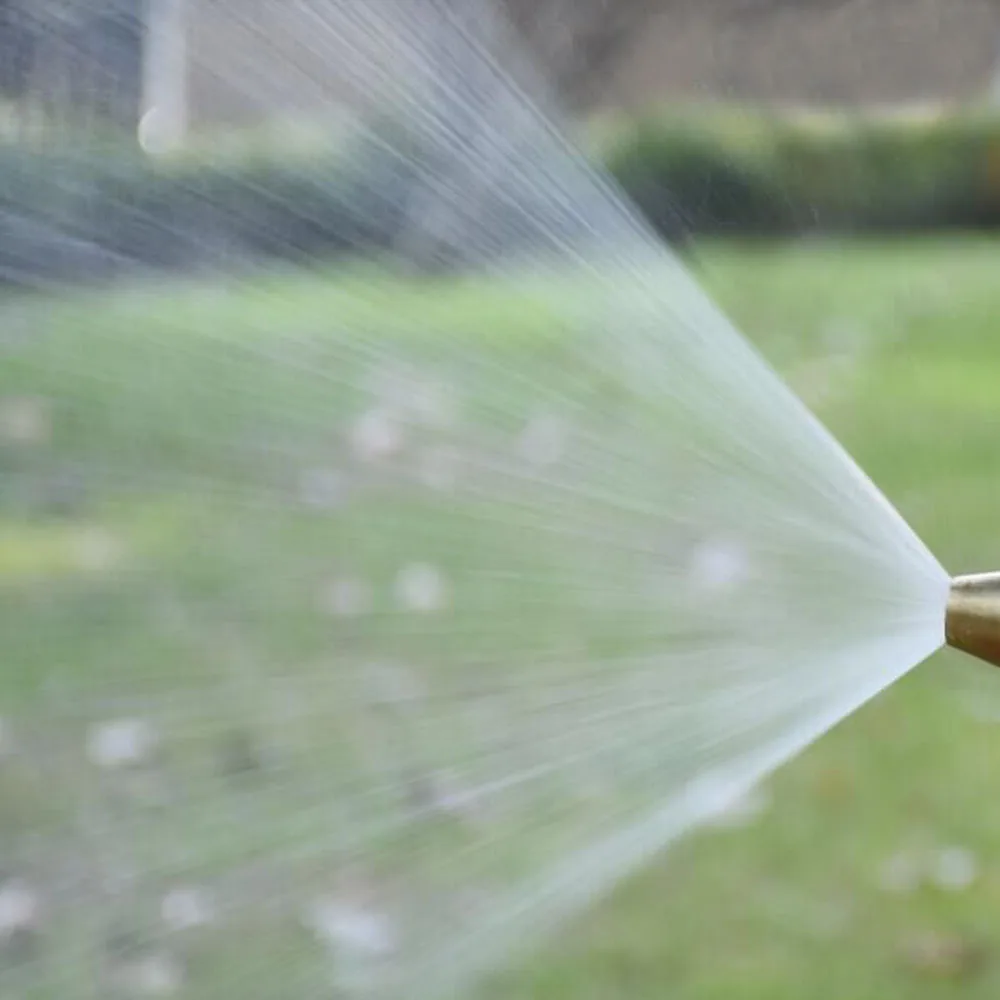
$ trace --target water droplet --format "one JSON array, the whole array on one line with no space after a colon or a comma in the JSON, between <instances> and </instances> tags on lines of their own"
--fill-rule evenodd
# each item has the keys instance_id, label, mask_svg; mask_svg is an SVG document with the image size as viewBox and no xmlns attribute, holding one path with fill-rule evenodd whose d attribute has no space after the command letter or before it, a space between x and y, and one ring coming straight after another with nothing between
<instances>
[{"instance_id":1,"label":"water droplet","mask_svg":"<svg viewBox=\"0 0 1000 1000\"><path fill-rule=\"evenodd\" d=\"M368 957L384 957L392 954L396 949L396 934L392 923L386 915L352 900L332 898L317 900L310 908L305 920L307 926L324 945L336 951L342 950Z\"/></svg>"},{"instance_id":2,"label":"water droplet","mask_svg":"<svg viewBox=\"0 0 1000 1000\"><path fill-rule=\"evenodd\" d=\"M39 895L27 882L20 879L11 879L0 886L0 940L8 940L23 932L35 931L39 928L41 915L41 901Z\"/></svg>"},{"instance_id":3,"label":"water droplet","mask_svg":"<svg viewBox=\"0 0 1000 1000\"><path fill-rule=\"evenodd\" d=\"M205 890L195 887L179 887L170 891L162 898L160 911L163 921L171 930L182 931L207 926L215 921L215 908L211 897Z\"/></svg>"},{"instance_id":4,"label":"water droplet","mask_svg":"<svg viewBox=\"0 0 1000 1000\"><path fill-rule=\"evenodd\" d=\"M725 540L712 540L699 545L693 553L690 565L691 582L698 588L709 590L718 590L737 585L745 580L749 571L749 560L745 549L740 544Z\"/></svg>"},{"instance_id":5,"label":"water droplet","mask_svg":"<svg viewBox=\"0 0 1000 1000\"><path fill-rule=\"evenodd\" d=\"M405 567L397 576L394 587L394 594L399 605L409 611L421 613L432 613L444 610L449 602L449 588L443 574L433 565L418 563Z\"/></svg>"},{"instance_id":6,"label":"water droplet","mask_svg":"<svg viewBox=\"0 0 1000 1000\"><path fill-rule=\"evenodd\" d=\"M931 878L938 887L946 891L960 892L970 887L978 879L978 866L975 856L967 849L951 845L938 851L931 866Z\"/></svg>"},{"instance_id":7,"label":"water droplet","mask_svg":"<svg viewBox=\"0 0 1000 1000\"><path fill-rule=\"evenodd\" d=\"M539 467L551 466L562 458L567 445L568 429L564 421L554 415L540 415L531 419L523 431L519 443L519 452L522 458L530 464Z\"/></svg>"},{"instance_id":8,"label":"water droplet","mask_svg":"<svg viewBox=\"0 0 1000 1000\"><path fill-rule=\"evenodd\" d=\"M372 410L365 414L355 423L350 432L350 445L355 457L366 463L377 463L393 457L402 449L404 438L403 428L397 417L389 410Z\"/></svg>"},{"instance_id":9,"label":"water droplet","mask_svg":"<svg viewBox=\"0 0 1000 1000\"><path fill-rule=\"evenodd\" d=\"M90 728L87 740L87 754L92 763L108 769L136 766L148 761L158 746L158 737L151 724L144 719L122 719L103 722Z\"/></svg>"}]
</instances>

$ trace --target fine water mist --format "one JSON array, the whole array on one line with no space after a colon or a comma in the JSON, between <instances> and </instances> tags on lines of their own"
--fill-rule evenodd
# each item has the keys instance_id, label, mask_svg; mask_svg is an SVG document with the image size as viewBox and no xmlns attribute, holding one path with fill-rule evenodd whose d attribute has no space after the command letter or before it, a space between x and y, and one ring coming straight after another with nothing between
<instances>
[{"instance_id":1,"label":"fine water mist","mask_svg":"<svg viewBox=\"0 0 1000 1000\"><path fill-rule=\"evenodd\" d=\"M6 144L0 319L0 617L5 653L0 761L0 991L4 996L417 997L447 993L512 960L701 820L731 806L760 779L939 647L949 578L897 513L582 155L501 18L485 5L407 0L302 0L298 3L206 4L189 38L168 4L145 65L137 143L113 136L96 117L61 115L51 93ZM186 122L186 110L215 102L240 128Z\"/></svg>"}]
</instances>

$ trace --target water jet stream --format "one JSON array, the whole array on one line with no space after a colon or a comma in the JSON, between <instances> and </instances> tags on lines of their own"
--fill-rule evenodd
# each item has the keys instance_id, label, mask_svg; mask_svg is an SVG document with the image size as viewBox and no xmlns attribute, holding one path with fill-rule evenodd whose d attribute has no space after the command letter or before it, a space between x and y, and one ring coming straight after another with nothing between
<instances>
[{"instance_id":1,"label":"water jet stream","mask_svg":"<svg viewBox=\"0 0 1000 1000\"><path fill-rule=\"evenodd\" d=\"M21 960L0 965L0 993L74 1000L109 991L211 998L266 996L428 997L467 987L601 895L696 823L729 807L767 774L943 645L950 578L889 502L713 304L609 182L567 139L544 89L491 7L438 0L206 3L202 30L187 41L194 72L220 103L306 122L298 139L227 154L221 136L161 159L108 153L95 121L5 151L21 166L0 210L12 234L2 250L3 273L36 291L1 298L0 435L4 665L0 834L9 879L0 882L0 944ZM995 657L992 602L984 615L977 584L952 589L949 641Z\"/></svg>"}]
</instances>

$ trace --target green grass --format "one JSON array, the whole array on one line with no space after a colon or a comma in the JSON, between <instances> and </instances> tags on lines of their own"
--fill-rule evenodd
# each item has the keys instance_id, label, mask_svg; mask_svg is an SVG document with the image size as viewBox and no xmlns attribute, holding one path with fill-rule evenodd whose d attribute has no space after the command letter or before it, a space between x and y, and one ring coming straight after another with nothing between
<instances>
[{"instance_id":1,"label":"green grass","mask_svg":"<svg viewBox=\"0 0 1000 1000\"><path fill-rule=\"evenodd\" d=\"M363 576L382 594L391 586L402 546L456 577L502 560L534 569L538 586L463 594L454 628L467 629L460 655L509 665L512 635L562 635L575 606L552 585L554 570L583 573L564 547L529 547L516 525L476 521L395 481L334 516L293 503L301 463L344 462L338 428L364 405L369 344L462 379L473 413L498 441L515 430L511 403L532 394L491 367L468 367L462 342L473 328L491 365L511 358L550 390L584 388L613 417L617 398L597 320L592 339L565 336L595 304L580 288L393 284L364 273L330 282L276 275L244 285L139 290L120 296L76 296L54 305L8 305L0 400L27 393L50 402L51 431L40 445L0 445L0 716L20 722L30 754L0 764L0 850L4 864L35 873L72 864L81 833L63 834L88 806L106 821L127 797L148 830L142 843L115 840L104 847L158 873L109 907L116 923L143 927L155 892L177 874L210 881L217 866L249 871L278 846L309 843L314 832L295 810L311 797L345 788L362 763L347 733L360 654L433 663L444 680L458 665L453 635L392 628L389 608L333 630L314 597L329 573ZM483 986L489 996L712 1000L992 998L1000 991L1000 768L1000 729L970 713L970 703L1000 716L1000 687L991 676L944 653L846 722L775 779L770 810L749 828L693 836L534 956L524 968ZM1000 565L997 497L1000 480L1000 291L991 241L706 248L698 266L711 292L837 434L949 568L964 571ZM249 876L228 890L244 903L231 922L184 951L201 984L190 996L295 996L288 969L308 977L308 947L285 903ZM124 793L73 762L89 722L151 706L175 738L161 761ZM954 844L973 851L981 868L974 886L955 894L924 886L904 895L884 891L879 872L899 852ZM277 732L267 678L284 678L309 707ZM330 875L315 858L302 858L280 875L303 894ZM134 805L166 776L185 794L169 810ZM623 639L588 621L588 656L615 656ZM69 914L55 934L62 950L92 923L89 914ZM422 831L429 859L448 849L454 830ZM63 1000L76 994L48 983L18 996ZM446 756L462 735L444 731L425 745ZM956 956L913 956L927 936ZM516 872L531 859L498 853L493 862ZM416 844L387 840L386 865Z\"/></svg>"}]
</instances>

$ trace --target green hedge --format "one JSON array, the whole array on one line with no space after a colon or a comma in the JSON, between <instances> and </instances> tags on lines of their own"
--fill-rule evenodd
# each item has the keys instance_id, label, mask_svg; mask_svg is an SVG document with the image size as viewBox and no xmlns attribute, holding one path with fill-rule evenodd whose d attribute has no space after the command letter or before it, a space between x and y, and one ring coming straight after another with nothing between
<instances>
[{"instance_id":1,"label":"green hedge","mask_svg":"<svg viewBox=\"0 0 1000 1000\"><path fill-rule=\"evenodd\" d=\"M0 145L0 281L93 280L129 269L187 269L247 262L327 259L345 255L372 255L396 246L414 197L428 181L418 176L417 159L427 170L428 156L403 159L394 134L325 143L295 150L217 148L167 160L150 159L133 150ZM656 229L673 241L689 233L755 234L830 233L1000 226L1000 117L983 112L903 117L770 114L739 109L715 109L616 121L601 137L597 154ZM471 242L492 245L503 233L535 238L535 228L569 225L545 205L528 205L521 190L478 193L481 219L466 222L483 230Z\"/></svg>"},{"instance_id":2,"label":"green hedge","mask_svg":"<svg viewBox=\"0 0 1000 1000\"><path fill-rule=\"evenodd\" d=\"M612 129L602 139L602 153L614 176L659 230L670 234L681 219L693 232L764 234L780 232L860 232L947 228L976 228L1000 226L1000 116L984 111L871 116L765 113L730 109L648 116Z\"/></svg>"},{"instance_id":3,"label":"green hedge","mask_svg":"<svg viewBox=\"0 0 1000 1000\"><path fill-rule=\"evenodd\" d=\"M542 242L567 243L588 233L590 223L512 169L476 190L468 205L451 206L450 184L475 182L475 176L446 176L455 159L442 143L423 142L400 123L390 120L325 141L306 141L288 146L221 137L215 148L202 144L169 157L146 157L132 145L83 143L77 150L70 143L0 144L0 282L15 284L103 280L127 271L231 269L268 263L326 261L340 257L371 259L390 255L424 271L457 268L517 252ZM435 215L440 234L419 223L428 213Z\"/></svg>"}]
</instances>

